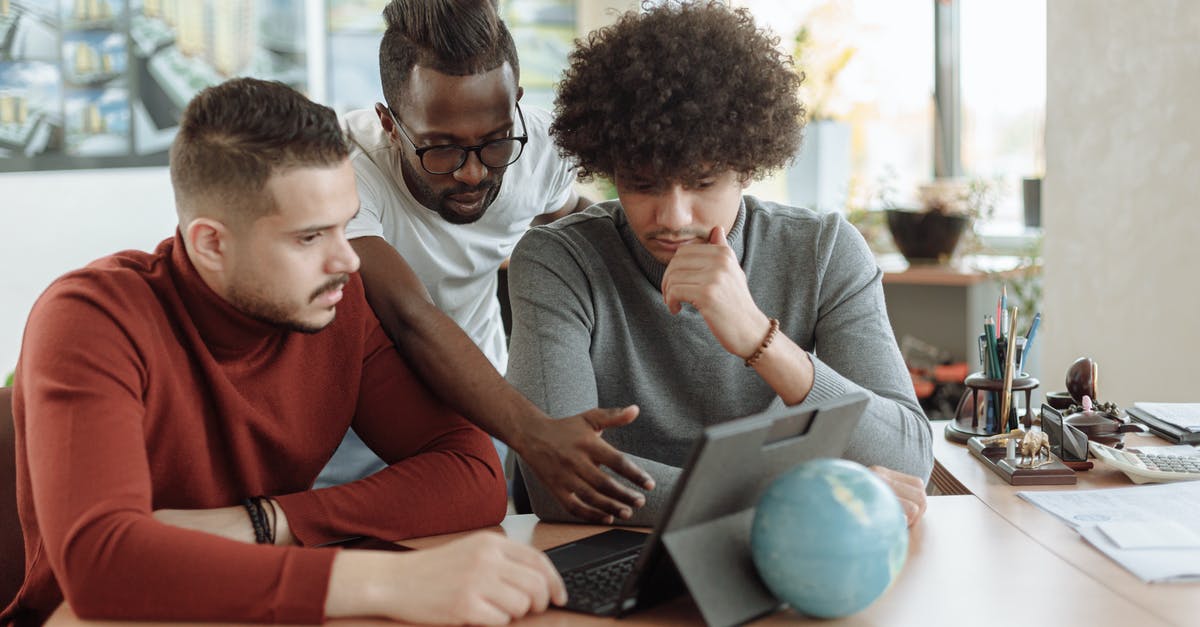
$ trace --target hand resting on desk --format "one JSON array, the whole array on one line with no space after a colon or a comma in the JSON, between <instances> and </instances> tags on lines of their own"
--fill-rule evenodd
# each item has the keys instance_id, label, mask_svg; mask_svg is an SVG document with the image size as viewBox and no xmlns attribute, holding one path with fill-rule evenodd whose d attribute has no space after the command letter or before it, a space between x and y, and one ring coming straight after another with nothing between
<instances>
[{"instance_id":1,"label":"hand resting on desk","mask_svg":"<svg viewBox=\"0 0 1200 627\"><path fill-rule=\"evenodd\" d=\"M561 605L567 601L565 587L555 568L543 552L493 532L483 531L432 549L402 553L368 550L340 551L333 563L325 605L326 617L379 616L420 624L506 624L527 614L545 611L550 603ZM162 523L209 533L240 542L254 543L256 537L243 507L235 506L202 510L157 510L153 516ZM282 509L271 504L276 513L276 544L295 544Z\"/></svg>"},{"instance_id":2,"label":"hand resting on desk","mask_svg":"<svg viewBox=\"0 0 1200 627\"><path fill-rule=\"evenodd\" d=\"M887 484L896 495L904 511L908 526L912 526L924 513L927 505L925 489L924 485L920 478L886 468L882 466L875 465L868 468Z\"/></svg>"},{"instance_id":3,"label":"hand resting on desk","mask_svg":"<svg viewBox=\"0 0 1200 627\"><path fill-rule=\"evenodd\" d=\"M399 554L373 551L341 551L334 560L326 603L327 617L373 615L421 624L463 624L496 625L506 624L527 614L545 611L550 604L563 605L567 597L562 580L544 553L493 532L480 532L439 547Z\"/></svg>"}]
</instances>

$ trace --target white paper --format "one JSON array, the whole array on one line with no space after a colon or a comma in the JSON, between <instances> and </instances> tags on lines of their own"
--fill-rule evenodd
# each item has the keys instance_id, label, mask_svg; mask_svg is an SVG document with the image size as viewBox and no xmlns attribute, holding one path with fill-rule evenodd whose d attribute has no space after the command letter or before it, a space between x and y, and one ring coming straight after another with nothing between
<instances>
[{"instance_id":1,"label":"white paper","mask_svg":"<svg viewBox=\"0 0 1200 627\"><path fill-rule=\"evenodd\" d=\"M1101 523L1096 526L1117 547L1123 549L1158 549L1181 548L1200 548L1200 535L1184 526L1172 521L1160 522L1113 522Z\"/></svg>"},{"instance_id":2,"label":"white paper","mask_svg":"<svg viewBox=\"0 0 1200 627\"><path fill-rule=\"evenodd\" d=\"M1135 402L1134 406L1147 412L1159 419L1190 431L1200 431L1200 403L1168 403L1146 402Z\"/></svg>"},{"instance_id":3,"label":"white paper","mask_svg":"<svg viewBox=\"0 0 1200 627\"><path fill-rule=\"evenodd\" d=\"M1185 541L1161 548L1122 548L1103 531L1102 524L1145 525L1147 532L1155 525L1171 524L1180 526L1192 535L1200 536L1200 481L1183 482L1112 489L1033 492L1017 492L1021 498L1058 517L1078 531L1081 536L1103 553L1143 580L1149 582L1200 581L1200 546L1191 546Z\"/></svg>"}]
</instances>

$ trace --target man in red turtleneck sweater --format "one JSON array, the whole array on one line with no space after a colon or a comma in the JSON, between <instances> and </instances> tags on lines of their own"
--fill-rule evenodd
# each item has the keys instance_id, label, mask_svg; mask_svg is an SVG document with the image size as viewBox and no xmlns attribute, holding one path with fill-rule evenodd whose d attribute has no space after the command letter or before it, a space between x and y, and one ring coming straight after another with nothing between
<instances>
[{"instance_id":1,"label":"man in red turtleneck sweater","mask_svg":"<svg viewBox=\"0 0 1200 627\"><path fill-rule=\"evenodd\" d=\"M65 599L85 618L318 622L328 616L381 615L416 622L502 622L565 600L561 582L542 553L487 532L429 551L399 553L321 549L313 546L360 534L390 540L494 525L505 515L505 488L499 463L488 438L433 397L401 360L364 298L356 257L343 232L358 206L353 170L334 113L280 84L238 78L200 93L186 109L170 158L180 229L152 253L126 251L103 259L57 280L38 301L29 317L15 383L19 510L26 542L26 581L0 623L39 624ZM312 482L350 426L391 466L358 482L315 491ZM255 496L263 496L259 526L252 524Z\"/></svg>"}]
</instances>

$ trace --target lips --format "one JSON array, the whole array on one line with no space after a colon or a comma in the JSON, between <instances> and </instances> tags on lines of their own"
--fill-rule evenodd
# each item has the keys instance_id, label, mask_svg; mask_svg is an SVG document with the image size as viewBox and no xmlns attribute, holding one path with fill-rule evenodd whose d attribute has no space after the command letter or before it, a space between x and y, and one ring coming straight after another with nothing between
<instances>
[{"instance_id":1,"label":"lips","mask_svg":"<svg viewBox=\"0 0 1200 627\"><path fill-rule=\"evenodd\" d=\"M475 209L483 202L486 196L486 192L482 190L468 193L454 194L447 197L447 200L458 209L463 212Z\"/></svg>"},{"instance_id":2,"label":"lips","mask_svg":"<svg viewBox=\"0 0 1200 627\"><path fill-rule=\"evenodd\" d=\"M685 245L696 242L697 238L675 239L653 238L651 241L659 248L670 251L675 251Z\"/></svg>"},{"instance_id":3,"label":"lips","mask_svg":"<svg viewBox=\"0 0 1200 627\"><path fill-rule=\"evenodd\" d=\"M332 307L342 300L344 295L342 286L340 286L336 288L322 293L316 300L317 304L328 307Z\"/></svg>"}]
</instances>

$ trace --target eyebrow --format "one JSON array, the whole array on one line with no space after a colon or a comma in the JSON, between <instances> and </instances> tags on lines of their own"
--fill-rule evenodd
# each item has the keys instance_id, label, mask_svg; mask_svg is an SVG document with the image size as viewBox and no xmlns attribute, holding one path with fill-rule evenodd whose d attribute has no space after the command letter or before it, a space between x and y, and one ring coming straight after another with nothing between
<instances>
[{"instance_id":1,"label":"eyebrow","mask_svg":"<svg viewBox=\"0 0 1200 627\"><path fill-rule=\"evenodd\" d=\"M330 224L305 226L288 232L288 235L293 236L318 232L334 228L347 224L355 218L361 210L361 201L356 207L353 215L341 224L336 223Z\"/></svg>"},{"instance_id":2,"label":"eyebrow","mask_svg":"<svg viewBox=\"0 0 1200 627\"><path fill-rule=\"evenodd\" d=\"M419 141L438 141L451 144L455 144L459 142L459 138L450 133L434 131L423 133L417 131L413 128L414 140ZM515 130L516 119L500 126L480 136L486 138L501 133Z\"/></svg>"}]
</instances>

